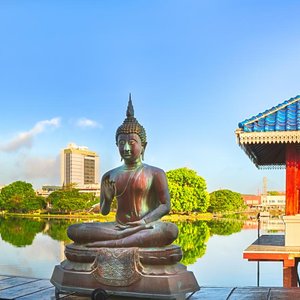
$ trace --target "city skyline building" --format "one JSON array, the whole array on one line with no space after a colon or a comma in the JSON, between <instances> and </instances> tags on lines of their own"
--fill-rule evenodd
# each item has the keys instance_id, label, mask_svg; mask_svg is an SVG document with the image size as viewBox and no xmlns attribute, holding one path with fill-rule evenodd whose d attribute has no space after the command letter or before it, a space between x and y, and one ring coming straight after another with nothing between
<instances>
[{"instance_id":1,"label":"city skyline building","mask_svg":"<svg viewBox=\"0 0 300 300\"><path fill-rule=\"evenodd\" d=\"M76 188L80 189L82 191L100 190L99 175L99 155L95 152L90 150L85 146L79 146L74 143L70 143L66 148L62 149L61 154L61 158L60 162L61 166L61 186L71 185L74 184Z\"/></svg>"}]
</instances>

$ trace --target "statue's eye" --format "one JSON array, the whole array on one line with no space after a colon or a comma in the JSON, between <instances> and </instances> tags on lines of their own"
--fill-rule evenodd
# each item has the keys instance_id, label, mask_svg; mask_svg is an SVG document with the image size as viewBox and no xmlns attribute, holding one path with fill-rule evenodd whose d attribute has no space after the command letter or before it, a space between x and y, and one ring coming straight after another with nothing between
<instances>
[{"instance_id":1,"label":"statue's eye","mask_svg":"<svg viewBox=\"0 0 300 300\"><path fill-rule=\"evenodd\" d=\"M131 145L135 144L135 140L130 140L129 143Z\"/></svg>"},{"instance_id":2,"label":"statue's eye","mask_svg":"<svg viewBox=\"0 0 300 300\"><path fill-rule=\"evenodd\" d=\"M119 145L124 145L125 143L125 141L124 140L120 140L119 143Z\"/></svg>"}]
</instances>

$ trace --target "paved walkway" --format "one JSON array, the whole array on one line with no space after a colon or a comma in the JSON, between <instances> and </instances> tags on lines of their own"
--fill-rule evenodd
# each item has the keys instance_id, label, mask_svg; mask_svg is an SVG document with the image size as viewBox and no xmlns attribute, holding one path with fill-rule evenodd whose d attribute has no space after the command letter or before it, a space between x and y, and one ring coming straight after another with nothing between
<instances>
[{"instance_id":1,"label":"paved walkway","mask_svg":"<svg viewBox=\"0 0 300 300\"><path fill-rule=\"evenodd\" d=\"M191 296L187 295L187 299L192 300L252 300L267 300L272 299L281 300L300 300L300 288L287 288L273 287L274 288L265 287L201 287L200 291ZM43 279L29 278L9 276L0 276L0 299L5 300L13 299L24 300L55 300L55 289L52 285L49 280ZM91 298L85 297L68 294L62 294L59 299L72 300L87 300ZM141 299L132 299L120 297L114 297L110 296L107 300L143 300Z\"/></svg>"}]
</instances>

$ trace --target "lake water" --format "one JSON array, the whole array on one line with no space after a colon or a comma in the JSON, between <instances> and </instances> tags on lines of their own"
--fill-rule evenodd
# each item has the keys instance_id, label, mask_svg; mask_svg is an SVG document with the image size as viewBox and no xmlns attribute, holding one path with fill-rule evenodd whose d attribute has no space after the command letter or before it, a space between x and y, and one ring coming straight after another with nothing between
<instances>
[{"instance_id":1,"label":"lake water","mask_svg":"<svg viewBox=\"0 0 300 300\"><path fill-rule=\"evenodd\" d=\"M193 271L200 286L258 286L282 286L282 262L259 262L259 279L258 275L258 262L249 262L243 258L243 250L256 240L258 235L257 221L249 221L219 220L176 223L180 231L180 235L176 242L184 250L184 258L182 262L186 264L189 270ZM70 242L66 235L66 229L70 224L81 220L47 219L9 218L0 217L0 247L1 251L0 260L0 275L15 275L44 278L51 278L54 266L60 263L64 258L64 245ZM270 220L263 223L259 234L282 233L283 225L281 220Z\"/></svg>"}]
</instances>

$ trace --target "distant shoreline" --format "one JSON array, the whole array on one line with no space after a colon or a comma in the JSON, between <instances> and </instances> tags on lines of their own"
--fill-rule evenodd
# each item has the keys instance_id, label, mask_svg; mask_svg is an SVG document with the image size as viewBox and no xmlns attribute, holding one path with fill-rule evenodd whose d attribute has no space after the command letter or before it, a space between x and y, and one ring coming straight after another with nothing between
<instances>
[{"instance_id":1,"label":"distant shoreline","mask_svg":"<svg viewBox=\"0 0 300 300\"><path fill-rule=\"evenodd\" d=\"M23 213L4 213L3 216L17 217L32 218L41 218L46 219L50 218L65 219L82 219L89 220L106 221L104 222L111 221L115 221L115 212L111 212L106 216L99 214L80 214L76 213L72 214L57 214L37 213L33 213L27 214ZM191 221L202 220L209 220L213 218L213 213L191 213L189 214L171 214L167 215L162 218L163 221L183 221L187 220Z\"/></svg>"}]
</instances>

